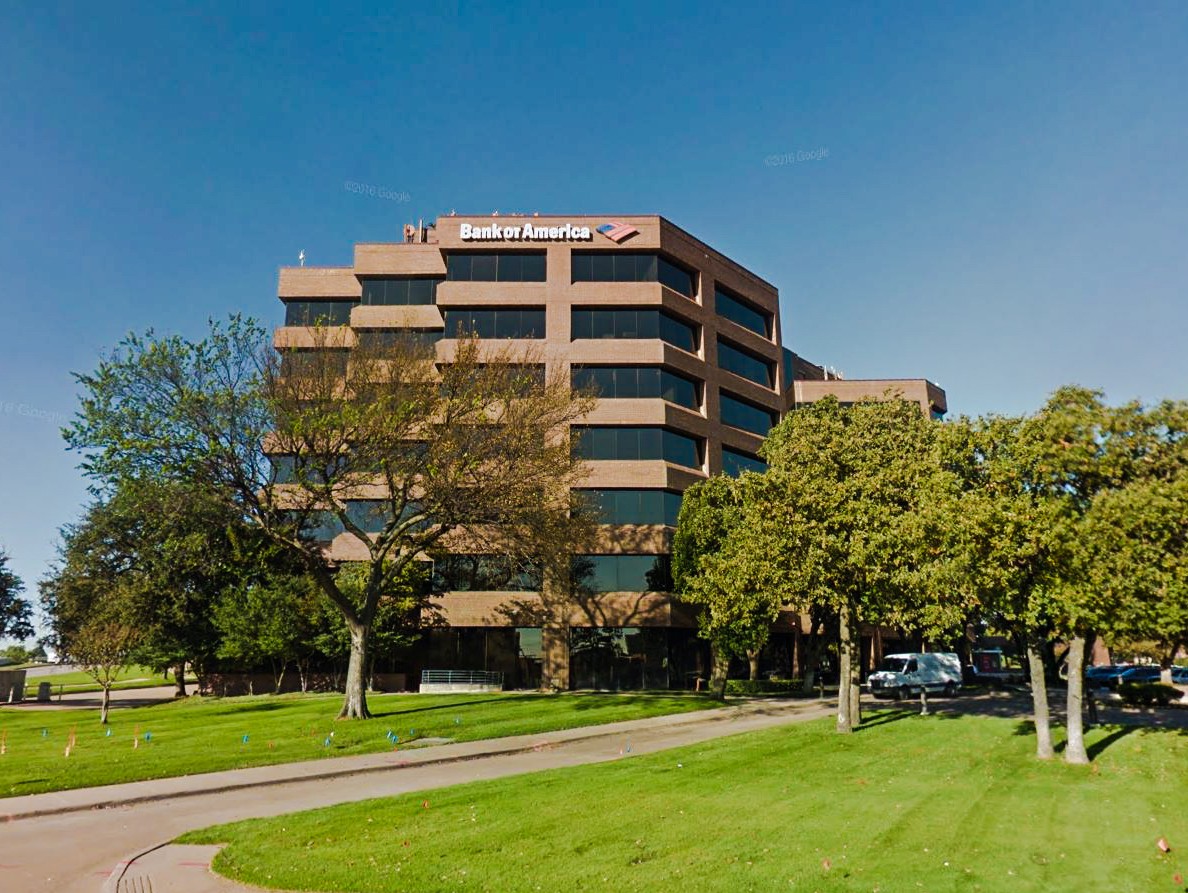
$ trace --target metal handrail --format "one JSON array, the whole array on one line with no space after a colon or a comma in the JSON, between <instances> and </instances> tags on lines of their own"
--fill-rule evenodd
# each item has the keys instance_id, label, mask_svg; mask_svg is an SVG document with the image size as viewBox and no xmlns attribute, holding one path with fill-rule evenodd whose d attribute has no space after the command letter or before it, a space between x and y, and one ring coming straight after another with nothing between
<instances>
[{"instance_id":1,"label":"metal handrail","mask_svg":"<svg viewBox=\"0 0 1188 893\"><path fill-rule=\"evenodd\" d=\"M494 671L456 670L424 669L421 674L421 684L466 684L503 685L503 673Z\"/></svg>"}]
</instances>

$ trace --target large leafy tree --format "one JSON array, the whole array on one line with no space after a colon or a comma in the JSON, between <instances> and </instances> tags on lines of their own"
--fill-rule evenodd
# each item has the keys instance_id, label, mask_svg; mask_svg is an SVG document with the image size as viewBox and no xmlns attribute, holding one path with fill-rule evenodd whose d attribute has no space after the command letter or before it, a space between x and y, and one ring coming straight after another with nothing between
<instances>
[{"instance_id":1,"label":"large leafy tree","mask_svg":"<svg viewBox=\"0 0 1188 893\"><path fill-rule=\"evenodd\" d=\"M591 405L555 370L541 381L541 357L463 337L454 342L449 362L436 362L431 351L399 336L379 344L356 345L351 329L313 329L307 348L278 357L259 325L235 316L226 323L214 323L203 341L131 335L90 374L77 376L85 396L76 421L64 432L70 446L84 453L83 470L104 485L149 473L201 484L301 563L342 616L352 641L341 717L366 717L365 678L369 640L381 600L408 565L437 550L493 551L537 561L553 569L548 579L566 579L574 535L569 492L583 474L565 432ZM340 586L326 540L335 535L349 538L351 557L367 567L363 586ZM363 499L370 505L365 519L355 510Z\"/></svg>"},{"instance_id":2,"label":"large leafy tree","mask_svg":"<svg viewBox=\"0 0 1188 893\"><path fill-rule=\"evenodd\" d=\"M25 599L19 596L24 590L24 582L8 567L9 557L4 550L0 548L0 638L8 637L21 640L31 637L34 632L32 624L32 605Z\"/></svg>"},{"instance_id":3,"label":"large leafy tree","mask_svg":"<svg viewBox=\"0 0 1188 893\"><path fill-rule=\"evenodd\" d=\"M180 693L185 694L185 665L190 665L201 680L219 646L220 634L214 622L215 608L227 588L246 585L266 572L268 556L266 545L224 502L215 498L209 490L183 483L152 478L122 480L89 507L82 521L64 529L58 565L41 584L43 602L59 647L67 654L78 649L75 640L93 616L101 614L110 619L109 628L125 625L137 630L135 658L158 669L174 668Z\"/></svg>"},{"instance_id":4,"label":"large leafy tree","mask_svg":"<svg viewBox=\"0 0 1188 893\"><path fill-rule=\"evenodd\" d=\"M762 566L768 558L746 523L747 492L761 485L761 477L748 472L739 480L717 475L688 489L684 494L673 546L673 576L677 597L699 607L699 633L710 642L713 654L711 688L717 698L723 697L731 655L749 658L752 679L756 678L758 658L781 608L781 595L763 584Z\"/></svg>"},{"instance_id":5,"label":"large leafy tree","mask_svg":"<svg viewBox=\"0 0 1188 893\"><path fill-rule=\"evenodd\" d=\"M934 634L958 624L964 610L951 585L954 565L947 556L959 478L944 464L936 424L923 417L916 405L895 399L844 407L830 397L792 413L771 432L763 449L770 468L749 504L746 525L754 538L756 551L771 557L762 568L762 586L798 609L827 608L838 617L840 652L838 732L850 732L858 721L858 643L861 622L915 628Z\"/></svg>"},{"instance_id":6,"label":"large leafy tree","mask_svg":"<svg viewBox=\"0 0 1188 893\"><path fill-rule=\"evenodd\" d=\"M976 420L958 419L945 425L949 461L961 476L965 487L954 521L964 532L954 553L960 565L963 584L982 611L1000 625L1022 632L1030 669L1038 757L1049 758L1054 754L1042 651L1054 634L1052 595L1054 569L1060 567L1068 546L1059 505L1045 498L1032 484L1030 448L1024 437L1025 418L991 416Z\"/></svg>"},{"instance_id":7,"label":"large leafy tree","mask_svg":"<svg viewBox=\"0 0 1188 893\"><path fill-rule=\"evenodd\" d=\"M1123 549L1127 529L1135 535L1137 526L1165 524L1174 529L1180 521L1165 511L1172 494L1166 491L1123 524L1122 506L1137 510L1143 486L1166 487L1184 467L1185 410L1182 404L1166 403L1150 411L1137 404L1108 408L1097 391L1070 386L1057 390L1038 413L1028 418L990 418L951 427L964 430L964 459L957 462L967 486L959 516L967 535L962 541L968 581L987 609L1023 631L1026 639L1037 734L1037 757L1052 758L1053 753L1042 651L1054 638L1068 641L1068 742L1064 759L1076 763L1088 762L1083 737L1083 662L1087 642L1096 634L1135 634L1143 624L1142 595L1151 575L1131 567L1142 549ZM1165 563L1172 541L1165 537L1157 550Z\"/></svg>"},{"instance_id":8,"label":"large leafy tree","mask_svg":"<svg viewBox=\"0 0 1188 893\"><path fill-rule=\"evenodd\" d=\"M1188 641L1188 472L1181 472L1169 480L1140 480L1099 495L1088 512L1086 527L1085 579L1091 584L1077 594L1083 597L1092 592L1093 599L1079 598L1073 610L1090 613L1093 621L1110 641L1146 639L1158 643L1160 660L1167 669L1177 653Z\"/></svg>"}]
</instances>

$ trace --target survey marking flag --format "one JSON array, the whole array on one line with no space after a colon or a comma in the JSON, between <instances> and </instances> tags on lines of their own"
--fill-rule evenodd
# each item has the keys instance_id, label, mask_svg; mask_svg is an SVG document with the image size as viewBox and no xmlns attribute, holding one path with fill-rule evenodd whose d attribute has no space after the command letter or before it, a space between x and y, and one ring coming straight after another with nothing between
<instances>
[{"instance_id":1,"label":"survey marking flag","mask_svg":"<svg viewBox=\"0 0 1188 893\"><path fill-rule=\"evenodd\" d=\"M624 222L611 222L597 227L597 231L616 243L620 243L633 236L639 233L638 229Z\"/></svg>"}]
</instances>

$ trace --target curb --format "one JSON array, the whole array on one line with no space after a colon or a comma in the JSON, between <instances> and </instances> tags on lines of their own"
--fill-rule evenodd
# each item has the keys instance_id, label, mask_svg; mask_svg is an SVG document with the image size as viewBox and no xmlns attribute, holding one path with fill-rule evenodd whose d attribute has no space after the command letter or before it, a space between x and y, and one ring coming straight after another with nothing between
<instances>
[{"instance_id":1,"label":"curb","mask_svg":"<svg viewBox=\"0 0 1188 893\"><path fill-rule=\"evenodd\" d=\"M48 807L6 814L8 821L13 822L35 818L119 807L179 798L221 793L255 787L265 787L350 776L464 762L498 756L505 756L532 752L541 746L540 742L467 754L454 755L403 763L333 769L296 776L219 784L214 786L103 800L85 804ZM740 713L740 707L727 711L695 711L686 719L668 724L677 727L696 723L723 722L736 718ZM575 735L559 741L545 742L553 746L563 746L568 743L621 735L631 730L614 730ZM542 733L542 737L559 732L579 731L574 729ZM159 844L145 851L149 852L165 844ZM586 727L597 730L601 726ZM0 800L0 812L4 801Z\"/></svg>"},{"instance_id":2,"label":"curb","mask_svg":"<svg viewBox=\"0 0 1188 893\"><path fill-rule=\"evenodd\" d=\"M119 886L125 875L135 862L150 853L169 845L169 841L150 846L121 861L112 871L104 881L99 893L119 893Z\"/></svg>"}]
</instances>

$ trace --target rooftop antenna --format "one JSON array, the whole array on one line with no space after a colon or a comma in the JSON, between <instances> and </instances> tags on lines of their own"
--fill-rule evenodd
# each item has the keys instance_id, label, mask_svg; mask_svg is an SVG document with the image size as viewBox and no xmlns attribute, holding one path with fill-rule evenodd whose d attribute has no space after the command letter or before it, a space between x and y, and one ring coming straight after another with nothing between
<instances>
[{"instance_id":1,"label":"rooftop antenna","mask_svg":"<svg viewBox=\"0 0 1188 893\"><path fill-rule=\"evenodd\" d=\"M299 258L298 256L300 266L303 267L305 259L305 253L303 248L299 253Z\"/></svg>"}]
</instances>

